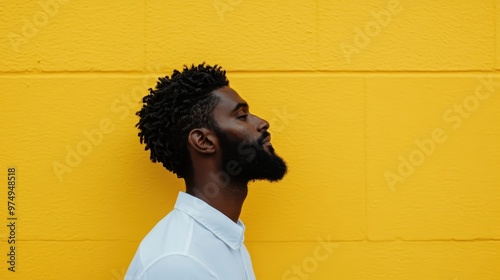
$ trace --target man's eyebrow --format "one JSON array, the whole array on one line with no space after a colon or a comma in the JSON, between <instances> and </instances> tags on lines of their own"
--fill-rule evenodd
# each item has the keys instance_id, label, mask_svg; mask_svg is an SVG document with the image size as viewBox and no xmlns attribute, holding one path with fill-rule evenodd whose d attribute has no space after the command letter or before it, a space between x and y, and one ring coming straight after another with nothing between
<instances>
[{"instance_id":1,"label":"man's eyebrow","mask_svg":"<svg viewBox=\"0 0 500 280\"><path fill-rule=\"evenodd\" d=\"M247 103L238 103L231 112L234 112L241 108L247 108L249 107Z\"/></svg>"}]
</instances>

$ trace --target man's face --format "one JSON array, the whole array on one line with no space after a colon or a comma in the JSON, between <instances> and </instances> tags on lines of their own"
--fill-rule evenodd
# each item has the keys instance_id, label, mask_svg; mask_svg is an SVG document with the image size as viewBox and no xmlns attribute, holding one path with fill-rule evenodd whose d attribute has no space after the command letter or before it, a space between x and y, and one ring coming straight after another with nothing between
<instances>
[{"instance_id":1,"label":"man's face","mask_svg":"<svg viewBox=\"0 0 500 280\"><path fill-rule=\"evenodd\" d=\"M260 179L272 181L278 181L282 179L287 172L287 168L286 164L282 158L275 154L274 149L271 144L271 134L266 130L270 127L268 122L250 113L248 104L230 87L224 87L214 91L214 95L220 98L220 101L214 110L214 118L221 131L216 131L219 141L219 148L222 153L222 168L233 177L247 181Z\"/></svg>"}]
</instances>

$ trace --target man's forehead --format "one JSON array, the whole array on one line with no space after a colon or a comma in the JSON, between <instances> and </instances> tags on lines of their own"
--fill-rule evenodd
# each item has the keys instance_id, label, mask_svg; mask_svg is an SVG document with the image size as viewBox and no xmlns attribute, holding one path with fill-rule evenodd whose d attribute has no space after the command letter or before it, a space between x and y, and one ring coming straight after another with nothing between
<instances>
[{"instance_id":1,"label":"man's forehead","mask_svg":"<svg viewBox=\"0 0 500 280\"><path fill-rule=\"evenodd\" d=\"M246 101L240 97L238 93L234 90L231 88L227 86L220 88L213 91L214 95L220 98L220 101L217 106L221 109L226 110L230 110L234 109L235 106L240 103L246 103Z\"/></svg>"}]
</instances>

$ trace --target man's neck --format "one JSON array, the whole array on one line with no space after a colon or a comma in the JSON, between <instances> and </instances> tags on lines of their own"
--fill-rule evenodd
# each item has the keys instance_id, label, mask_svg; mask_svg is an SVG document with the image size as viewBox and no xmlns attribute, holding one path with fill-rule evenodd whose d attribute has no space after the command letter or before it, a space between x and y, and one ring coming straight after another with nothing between
<instances>
[{"instance_id":1,"label":"man's neck","mask_svg":"<svg viewBox=\"0 0 500 280\"><path fill-rule=\"evenodd\" d=\"M225 215L236 223L238 221L242 208L243 204L248 192L247 182L235 182L235 180L229 180L229 183L223 185L211 179L207 180L202 180L198 179L196 183L194 182L189 183L186 179L186 188L188 193L202 200Z\"/></svg>"}]
</instances>

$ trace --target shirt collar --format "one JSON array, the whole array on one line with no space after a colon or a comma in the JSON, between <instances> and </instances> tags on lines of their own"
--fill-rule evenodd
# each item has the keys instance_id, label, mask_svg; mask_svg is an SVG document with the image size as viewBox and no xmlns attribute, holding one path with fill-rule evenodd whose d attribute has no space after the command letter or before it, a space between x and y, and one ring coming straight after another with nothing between
<instances>
[{"instance_id":1,"label":"shirt collar","mask_svg":"<svg viewBox=\"0 0 500 280\"><path fill-rule=\"evenodd\" d=\"M240 248L244 240L244 233L245 227L241 220L235 223L225 215L202 200L184 192L179 192L176 203L174 208L185 213L190 216L209 230L218 238L228 245L230 247L235 250Z\"/></svg>"}]
</instances>

